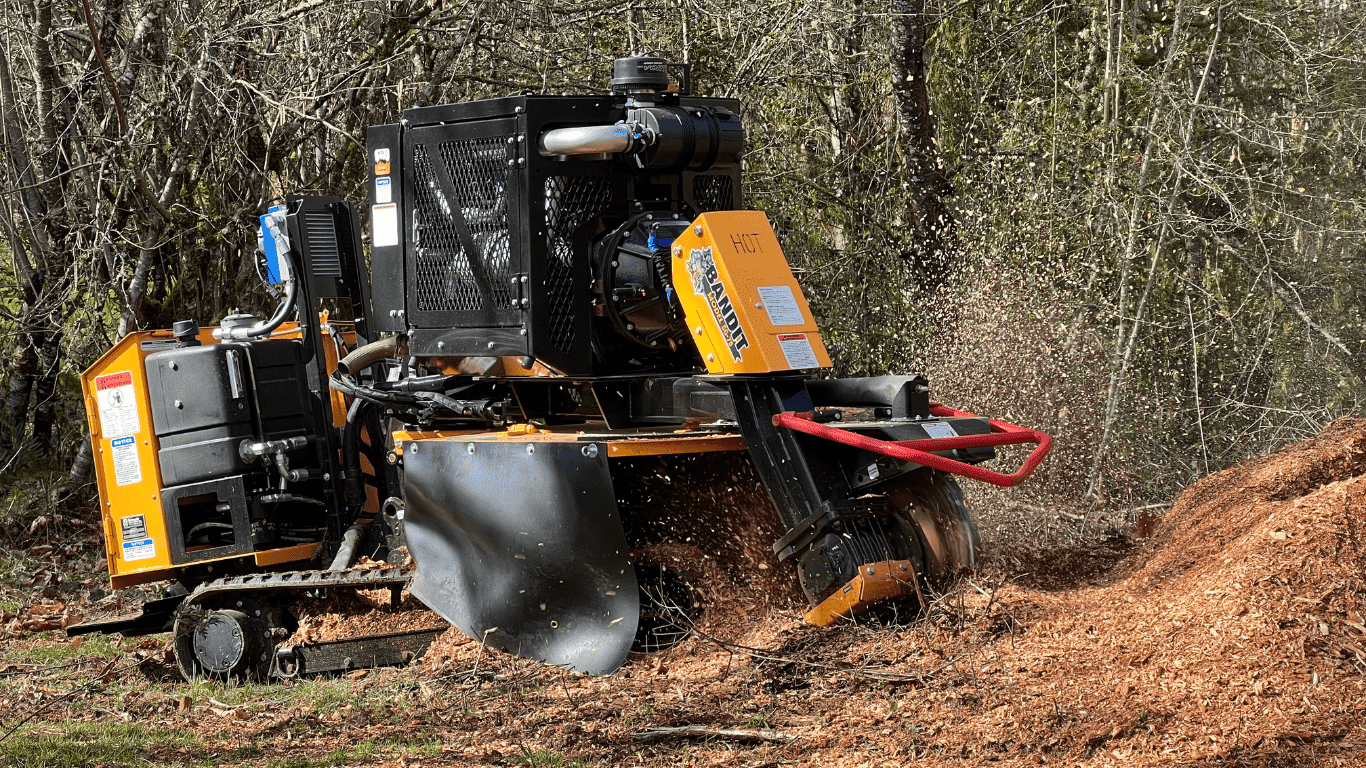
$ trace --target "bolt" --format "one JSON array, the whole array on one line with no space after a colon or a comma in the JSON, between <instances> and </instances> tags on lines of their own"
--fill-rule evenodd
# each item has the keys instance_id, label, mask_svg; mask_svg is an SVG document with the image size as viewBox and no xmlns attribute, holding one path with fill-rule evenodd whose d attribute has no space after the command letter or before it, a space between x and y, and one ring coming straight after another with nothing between
<instances>
[{"instance_id":1,"label":"bolt","mask_svg":"<svg viewBox=\"0 0 1366 768\"><path fill-rule=\"evenodd\" d=\"M703 227L700 225L696 225L694 228L694 234L700 237L703 233Z\"/></svg>"},{"instance_id":2,"label":"bolt","mask_svg":"<svg viewBox=\"0 0 1366 768\"><path fill-rule=\"evenodd\" d=\"M179 369L178 363L175 361L171 361L169 364L169 368L173 371L175 371Z\"/></svg>"},{"instance_id":3,"label":"bolt","mask_svg":"<svg viewBox=\"0 0 1366 768\"><path fill-rule=\"evenodd\" d=\"M598 446L595 444L590 444L583 447L581 451L584 456L591 459L597 457L598 453Z\"/></svg>"},{"instance_id":4,"label":"bolt","mask_svg":"<svg viewBox=\"0 0 1366 768\"><path fill-rule=\"evenodd\" d=\"M491 350L495 348L495 343L491 341L487 343L487 348Z\"/></svg>"},{"instance_id":5,"label":"bolt","mask_svg":"<svg viewBox=\"0 0 1366 768\"><path fill-rule=\"evenodd\" d=\"M474 455L476 448L474 443L468 443L466 447L467 454Z\"/></svg>"},{"instance_id":6,"label":"bolt","mask_svg":"<svg viewBox=\"0 0 1366 768\"><path fill-rule=\"evenodd\" d=\"M900 570L904 571L908 569L906 568L908 567L906 563L900 563L899 566Z\"/></svg>"},{"instance_id":7,"label":"bolt","mask_svg":"<svg viewBox=\"0 0 1366 768\"><path fill-rule=\"evenodd\" d=\"M175 400L173 404L176 409L183 409L184 406L181 400Z\"/></svg>"},{"instance_id":8,"label":"bolt","mask_svg":"<svg viewBox=\"0 0 1366 768\"><path fill-rule=\"evenodd\" d=\"M444 341L439 341L437 345L438 350L440 350L444 349Z\"/></svg>"},{"instance_id":9,"label":"bolt","mask_svg":"<svg viewBox=\"0 0 1366 768\"><path fill-rule=\"evenodd\" d=\"M535 453L535 445L528 445L526 449L526 454L531 455Z\"/></svg>"},{"instance_id":10,"label":"bolt","mask_svg":"<svg viewBox=\"0 0 1366 768\"><path fill-rule=\"evenodd\" d=\"M710 362L714 362L715 360L715 355L713 354L708 354L707 357L707 361Z\"/></svg>"},{"instance_id":11,"label":"bolt","mask_svg":"<svg viewBox=\"0 0 1366 768\"><path fill-rule=\"evenodd\" d=\"M677 245L672 247L672 252L675 257L682 257L682 247Z\"/></svg>"}]
</instances>

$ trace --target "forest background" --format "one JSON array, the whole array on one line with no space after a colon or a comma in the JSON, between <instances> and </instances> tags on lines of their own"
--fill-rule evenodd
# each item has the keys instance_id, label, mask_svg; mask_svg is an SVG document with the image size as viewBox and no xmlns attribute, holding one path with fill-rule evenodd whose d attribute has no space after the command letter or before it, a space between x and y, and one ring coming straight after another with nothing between
<instances>
[{"instance_id":1,"label":"forest background","mask_svg":"<svg viewBox=\"0 0 1366 768\"><path fill-rule=\"evenodd\" d=\"M613 58L635 50L690 62L696 92L743 99L747 134L745 203L769 214L845 375L926 372L944 402L1051 432L1058 447L1015 506L1057 499L1111 517L1166 500L1194 478L1315 431L1337 415L1361 411L1366 388L1366 13L1356 0L958 2L949 0L670 0L666 2L428 0L328 2L5 0L0 32L0 361L0 517L14 525L55 499L90 509L89 454L78 376L125 331L269 307L254 269L255 219L276 193L320 192L365 202L364 128L396 120L402 108L513 93L603 93Z\"/></svg>"}]
</instances>

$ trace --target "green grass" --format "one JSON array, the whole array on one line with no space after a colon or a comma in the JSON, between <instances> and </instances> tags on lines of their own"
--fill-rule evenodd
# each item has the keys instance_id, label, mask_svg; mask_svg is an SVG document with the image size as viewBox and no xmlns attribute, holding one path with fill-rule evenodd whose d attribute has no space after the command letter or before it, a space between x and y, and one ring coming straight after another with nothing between
<instances>
[{"instance_id":1,"label":"green grass","mask_svg":"<svg viewBox=\"0 0 1366 768\"><path fill-rule=\"evenodd\" d=\"M326 768L371 762L382 756L396 753L426 757L432 757L441 754L441 743L435 740L421 743L401 742L397 739L391 739L379 742L367 739L354 745L339 747L323 757L312 759L297 757L278 758L267 763L265 768ZM544 765L561 765L547 763Z\"/></svg>"},{"instance_id":2,"label":"green grass","mask_svg":"<svg viewBox=\"0 0 1366 768\"><path fill-rule=\"evenodd\" d=\"M105 635L86 635L80 644L63 643L45 644L7 654L9 659L49 665L84 657L121 658L127 656L127 652L121 645L120 639Z\"/></svg>"},{"instance_id":3,"label":"green grass","mask_svg":"<svg viewBox=\"0 0 1366 768\"><path fill-rule=\"evenodd\" d=\"M585 763L579 760L570 761L561 754L548 750L524 750L522 754L511 758L515 765L552 768L585 768Z\"/></svg>"},{"instance_id":4,"label":"green grass","mask_svg":"<svg viewBox=\"0 0 1366 768\"><path fill-rule=\"evenodd\" d=\"M158 748L201 747L201 741L192 733L184 729L151 728L131 723L85 723L64 728L57 736L36 734L34 726L27 726L0 743L0 764L20 768L67 768L71 766L144 766L148 763L151 751Z\"/></svg>"}]
</instances>

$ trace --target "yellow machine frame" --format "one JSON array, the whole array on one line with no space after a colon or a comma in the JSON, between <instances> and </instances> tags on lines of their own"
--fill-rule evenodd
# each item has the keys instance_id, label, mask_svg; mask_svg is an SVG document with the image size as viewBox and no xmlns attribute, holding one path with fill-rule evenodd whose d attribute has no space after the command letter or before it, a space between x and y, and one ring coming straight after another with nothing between
<instances>
[{"instance_id":1,"label":"yellow machine frame","mask_svg":"<svg viewBox=\"0 0 1366 768\"><path fill-rule=\"evenodd\" d=\"M146 377L145 358L157 349L145 349L145 342L174 340L169 329L129 333L82 374L82 385L95 460L94 471L100 494L106 556L112 586L118 588L175 578L178 565L171 562L167 528L161 501L162 480L158 459L159 444L152 424ZM251 556L260 567L314 558L320 543L302 544L196 562L201 565ZM333 391L334 426L343 424L347 403L343 394ZM283 325L270 338L300 338L301 332L295 323ZM327 368L334 371L339 356L333 344L324 345ZM216 344L211 328L203 328L197 337L202 344ZM355 338L350 324L334 323L350 340ZM378 508L370 488L367 508Z\"/></svg>"}]
</instances>

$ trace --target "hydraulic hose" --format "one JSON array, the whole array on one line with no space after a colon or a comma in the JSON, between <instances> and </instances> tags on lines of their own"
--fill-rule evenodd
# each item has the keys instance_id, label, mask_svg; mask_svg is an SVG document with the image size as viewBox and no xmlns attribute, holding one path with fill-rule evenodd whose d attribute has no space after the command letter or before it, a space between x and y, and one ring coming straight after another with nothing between
<instances>
[{"instance_id":1,"label":"hydraulic hose","mask_svg":"<svg viewBox=\"0 0 1366 768\"><path fill-rule=\"evenodd\" d=\"M369 343L355 349L338 362L337 371L344 375L352 375L386 358L396 356L399 348L399 336L395 335Z\"/></svg>"},{"instance_id":2,"label":"hydraulic hose","mask_svg":"<svg viewBox=\"0 0 1366 768\"><path fill-rule=\"evenodd\" d=\"M370 406L369 402L356 396L348 412L343 432L342 448L343 452L344 486L347 505L359 508L365 501L365 495L360 448L360 430Z\"/></svg>"},{"instance_id":3,"label":"hydraulic hose","mask_svg":"<svg viewBox=\"0 0 1366 768\"><path fill-rule=\"evenodd\" d=\"M261 337L269 334L278 328L292 313L295 307L298 291L298 280L297 269L293 269L293 276L285 281L285 296L271 317L264 321L248 327L238 328L218 328L213 331L213 336L224 341L238 340Z\"/></svg>"},{"instance_id":4,"label":"hydraulic hose","mask_svg":"<svg viewBox=\"0 0 1366 768\"><path fill-rule=\"evenodd\" d=\"M344 533L342 543L336 555L326 570L333 571L346 570L356 561L358 553L358 547L364 532L364 526L358 525L353 525Z\"/></svg>"}]
</instances>

